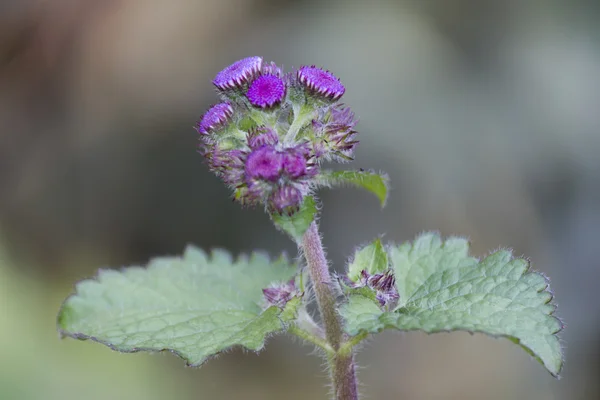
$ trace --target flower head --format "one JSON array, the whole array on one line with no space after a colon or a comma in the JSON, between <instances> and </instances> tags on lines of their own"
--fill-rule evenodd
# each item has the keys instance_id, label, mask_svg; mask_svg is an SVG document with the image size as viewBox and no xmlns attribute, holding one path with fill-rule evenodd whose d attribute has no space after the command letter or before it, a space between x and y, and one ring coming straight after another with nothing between
<instances>
[{"instance_id":1,"label":"flower head","mask_svg":"<svg viewBox=\"0 0 600 400\"><path fill-rule=\"evenodd\" d=\"M271 107L281 102L285 96L286 92L286 87L284 81L279 77L275 75L262 75L254 80L250 85L246 95L252 105L263 108Z\"/></svg>"},{"instance_id":2,"label":"flower head","mask_svg":"<svg viewBox=\"0 0 600 400\"><path fill-rule=\"evenodd\" d=\"M218 73L213 81L224 101L210 108L204 115L197 127L202 139L202 152L211 170L234 191L234 199L243 205L263 205L268 211L281 214L291 214L297 210L307 195L322 182L315 179L324 161L344 161L350 159L356 143L354 128L356 121L350 109L338 104L338 99L345 93L345 88L332 73L313 66L303 66L295 73L284 74L281 68L272 62L263 62L262 57L248 57L232 64Z\"/></svg>"},{"instance_id":3,"label":"flower head","mask_svg":"<svg viewBox=\"0 0 600 400\"><path fill-rule=\"evenodd\" d=\"M396 306L399 299L399 295L395 285L395 279L393 271L389 270L382 274L369 274L366 270L362 270L358 281L352 285L356 288L366 287L372 289L375 293L375 297L381 306L390 309Z\"/></svg>"},{"instance_id":4,"label":"flower head","mask_svg":"<svg viewBox=\"0 0 600 400\"><path fill-rule=\"evenodd\" d=\"M310 90L315 92L321 96L329 98L333 100L337 100L342 97L345 92L345 88L341 83L338 78L328 71L318 68L314 66L304 66L299 69L297 73L297 78L300 83Z\"/></svg>"},{"instance_id":5,"label":"flower head","mask_svg":"<svg viewBox=\"0 0 600 400\"><path fill-rule=\"evenodd\" d=\"M298 296L300 292L295 284L295 280L291 279L290 281L286 283L276 284L264 289L262 289L264 297L266 301L269 306L274 305L282 308L294 297Z\"/></svg>"},{"instance_id":6,"label":"flower head","mask_svg":"<svg viewBox=\"0 0 600 400\"><path fill-rule=\"evenodd\" d=\"M224 102L213 106L206 112L197 126L197 131L201 134L206 135L215 131L221 128L230 120L233 115L234 111L230 103Z\"/></svg>"},{"instance_id":7,"label":"flower head","mask_svg":"<svg viewBox=\"0 0 600 400\"><path fill-rule=\"evenodd\" d=\"M224 90L236 88L241 88L244 84L248 82L261 71L263 59L260 57L249 57L235 62L218 73L212 83L219 89Z\"/></svg>"}]
</instances>

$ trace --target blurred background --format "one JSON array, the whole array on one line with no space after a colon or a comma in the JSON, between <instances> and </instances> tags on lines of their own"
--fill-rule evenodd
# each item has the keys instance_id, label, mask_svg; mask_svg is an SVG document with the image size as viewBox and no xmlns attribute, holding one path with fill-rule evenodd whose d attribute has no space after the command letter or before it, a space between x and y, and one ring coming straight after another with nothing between
<instances>
[{"instance_id":1,"label":"blurred background","mask_svg":"<svg viewBox=\"0 0 600 400\"><path fill-rule=\"evenodd\" d=\"M381 211L372 195L349 189L323 192L322 228L330 257L339 270L355 247L384 232L386 240L403 241L426 229L471 237L477 256L504 245L530 257L534 268L549 275L567 329L563 335L567 361L560 381L555 380L539 365L509 341L458 333L433 335L386 333L371 341L358 358L364 399L600 399L600 303L598 299L600 211L600 2L593 0L416 0L412 1L296 0L0 0L0 400L106 399L327 399L327 377L320 359L310 356L312 349L284 337L272 338L262 355L235 350L197 370L184 367L182 361L168 354L121 355L97 344L57 339L54 315L76 280L92 275L98 267L140 264L157 255L180 253L188 242L205 248L224 247L239 252L261 247L275 254L283 250L295 255L293 243L273 228L263 211L247 211L228 200L229 191L208 171L196 149L195 121L216 98L210 81L220 69L240 58L258 54L287 68L313 63L331 69L347 87L345 100L359 116L360 143L353 166L388 171L393 189L387 208Z\"/></svg>"}]
</instances>

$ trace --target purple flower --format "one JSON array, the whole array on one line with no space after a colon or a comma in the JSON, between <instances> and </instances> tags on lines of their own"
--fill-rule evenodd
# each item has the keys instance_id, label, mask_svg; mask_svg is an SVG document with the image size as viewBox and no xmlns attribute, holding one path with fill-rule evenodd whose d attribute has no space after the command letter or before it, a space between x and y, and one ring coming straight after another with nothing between
<instances>
[{"instance_id":1,"label":"purple flower","mask_svg":"<svg viewBox=\"0 0 600 400\"><path fill-rule=\"evenodd\" d=\"M271 305L275 305L282 308L294 297L298 296L300 294L298 290L295 285L295 278L286 283L276 285L263 289L263 295L269 306Z\"/></svg>"},{"instance_id":2,"label":"purple flower","mask_svg":"<svg viewBox=\"0 0 600 400\"><path fill-rule=\"evenodd\" d=\"M335 100L341 98L345 92L345 88L341 83L338 78L328 71L312 66L302 66L297 72L297 80L307 88L317 93L322 96Z\"/></svg>"},{"instance_id":3,"label":"purple flower","mask_svg":"<svg viewBox=\"0 0 600 400\"><path fill-rule=\"evenodd\" d=\"M265 126L261 126L250 130L248 137L248 144L251 149L256 149L263 146L273 146L278 143L279 139L276 132L272 129Z\"/></svg>"},{"instance_id":4,"label":"purple flower","mask_svg":"<svg viewBox=\"0 0 600 400\"><path fill-rule=\"evenodd\" d=\"M212 83L219 89L224 90L236 88L240 89L244 84L248 82L261 71L263 59L260 57L249 57L235 62L218 73Z\"/></svg>"},{"instance_id":5,"label":"purple flower","mask_svg":"<svg viewBox=\"0 0 600 400\"><path fill-rule=\"evenodd\" d=\"M275 75L262 75L254 80L251 84L246 95L252 105L263 108L271 107L281 102L285 96L286 92L286 86L282 79Z\"/></svg>"},{"instance_id":6,"label":"purple flower","mask_svg":"<svg viewBox=\"0 0 600 400\"><path fill-rule=\"evenodd\" d=\"M250 153L247 158L245 168L247 180L258 179L274 182L278 180L281 174L282 168L282 154L273 147L271 146L263 146Z\"/></svg>"},{"instance_id":7,"label":"purple flower","mask_svg":"<svg viewBox=\"0 0 600 400\"><path fill-rule=\"evenodd\" d=\"M285 185L277 188L271 195L268 200L268 208L273 212L290 215L297 211L303 199L303 194L297 187L289 185Z\"/></svg>"},{"instance_id":8,"label":"purple flower","mask_svg":"<svg viewBox=\"0 0 600 400\"><path fill-rule=\"evenodd\" d=\"M230 104L226 102L220 103L213 106L206 112L197 126L197 131L201 134L206 135L215 131L221 128L230 120L233 115L234 110Z\"/></svg>"},{"instance_id":9,"label":"purple flower","mask_svg":"<svg viewBox=\"0 0 600 400\"><path fill-rule=\"evenodd\" d=\"M395 278L392 270L389 270L382 274L376 274L370 275L366 270L362 270L359 280L352 286L356 288L367 287L371 289L375 292L375 296L381 307L385 307L387 310L395 307L399 299L399 295L395 285Z\"/></svg>"},{"instance_id":10,"label":"purple flower","mask_svg":"<svg viewBox=\"0 0 600 400\"><path fill-rule=\"evenodd\" d=\"M345 93L345 88L335 76L328 71L312 66L304 66L292 73L284 74L281 68L273 62L264 62L262 57L249 57L235 62L218 73L213 81L219 93L226 101L209 108L196 127L202 138L200 151L204 155L211 170L234 191L234 200L245 206L263 205L271 212L291 214L296 211L313 186L312 180L319 172L321 162L350 160L356 143L354 127L356 123L353 112L336 101ZM288 88L295 94L288 98ZM297 134L291 137L290 129ZM307 101L306 96L313 97Z\"/></svg>"}]
</instances>

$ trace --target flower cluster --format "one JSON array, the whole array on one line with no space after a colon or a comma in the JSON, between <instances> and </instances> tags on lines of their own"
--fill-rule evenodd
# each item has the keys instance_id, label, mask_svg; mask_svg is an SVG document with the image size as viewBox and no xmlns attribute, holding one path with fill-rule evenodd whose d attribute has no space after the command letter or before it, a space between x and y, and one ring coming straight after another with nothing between
<instances>
[{"instance_id":1,"label":"flower cluster","mask_svg":"<svg viewBox=\"0 0 600 400\"><path fill-rule=\"evenodd\" d=\"M351 160L356 143L355 118L351 110L338 102L346 90L337 77L328 71L312 66L303 66L294 73L285 74L274 62L267 63L260 57L248 57L232 64L217 74L213 82L222 100L207 111L195 127L202 138L201 151L205 157L211 170L234 190L234 199L244 205L265 205L269 212L291 215L298 209L304 198L314 187L314 177L319 174L321 162L330 160L340 162Z\"/></svg>"}]
</instances>

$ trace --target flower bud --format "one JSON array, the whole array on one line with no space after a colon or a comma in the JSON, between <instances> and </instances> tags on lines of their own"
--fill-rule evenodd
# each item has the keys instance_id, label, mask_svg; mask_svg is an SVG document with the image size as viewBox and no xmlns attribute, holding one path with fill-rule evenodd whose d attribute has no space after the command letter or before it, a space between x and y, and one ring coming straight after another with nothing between
<instances>
[{"instance_id":1,"label":"flower bud","mask_svg":"<svg viewBox=\"0 0 600 400\"><path fill-rule=\"evenodd\" d=\"M287 149L283 155L282 163L283 171L288 177L292 179L296 179L305 176L307 173L307 161L305 155L300 151L296 149L292 148L291 149Z\"/></svg>"},{"instance_id":2,"label":"flower bud","mask_svg":"<svg viewBox=\"0 0 600 400\"><path fill-rule=\"evenodd\" d=\"M296 186L286 185L278 188L272 193L268 200L268 207L271 212L275 212L282 214L291 215L298 210L303 198L303 194Z\"/></svg>"},{"instance_id":3,"label":"flower bud","mask_svg":"<svg viewBox=\"0 0 600 400\"><path fill-rule=\"evenodd\" d=\"M204 115L201 120L197 125L197 131L203 135L207 135L220 129L232 118L234 111L231 105L227 102L223 102L212 106Z\"/></svg>"},{"instance_id":4,"label":"flower bud","mask_svg":"<svg viewBox=\"0 0 600 400\"><path fill-rule=\"evenodd\" d=\"M304 66L299 69L297 73L297 78L299 82L311 91L323 97L333 100L337 100L342 97L345 92L345 88L341 83L338 78L328 71L318 68L314 66Z\"/></svg>"},{"instance_id":5,"label":"flower bud","mask_svg":"<svg viewBox=\"0 0 600 400\"><path fill-rule=\"evenodd\" d=\"M395 281L395 276L389 271L384 274L375 274L369 277L367 284L374 289L380 291L384 292L388 292L394 289Z\"/></svg>"},{"instance_id":6,"label":"flower bud","mask_svg":"<svg viewBox=\"0 0 600 400\"><path fill-rule=\"evenodd\" d=\"M262 146L249 154L246 161L245 170L247 179L259 179L274 182L278 180L281 174L282 169L283 155L272 146Z\"/></svg>"},{"instance_id":7,"label":"flower bud","mask_svg":"<svg viewBox=\"0 0 600 400\"><path fill-rule=\"evenodd\" d=\"M395 278L392 270L389 270L382 274L369 274L366 270L362 270L358 281L354 283L353 287L358 288L366 287L372 289L375 293L375 297L381 306L390 309L395 307L399 299L399 295L395 285Z\"/></svg>"},{"instance_id":8,"label":"flower bud","mask_svg":"<svg viewBox=\"0 0 600 400\"><path fill-rule=\"evenodd\" d=\"M224 151L213 147L211 150L207 150L205 156L212 171L221 177L226 184L233 186L237 186L239 182L243 180L246 153L240 150L230 150Z\"/></svg>"},{"instance_id":9,"label":"flower bud","mask_svg":"<svg viewBox=\"0 0 600 400\"><path fill-rule=\"evenodd\" d=\"M265 126L261 126L250 130L247 138L249 147L254 150L264 146L275 146L279 141L277 134L274 130Z\"/></svg>"},{"instance_id":10,"label":"flower bud","mask_svg":"<svg viewBox=\"0 0 600 400\"><path fill-rule=\"evenodd\" d=\"M294 297L298 296L300 293L295 284L295 280L293 279L289 281L290 282L275 285L262 289L264 297L269 306L274 305L282 308Z\"/></svg>"},{"instance_id":11,"label":"flower bud","mask_svg":"<svg viewBox=\"0 0 600 400\"><path fill-rule=\"evenodd\" d=\"M347 107L340 105L336 105L329 108L326 114L321 119L313 121L313 128L316 133L317 137L322 138L323 142L315 144L315 147L321 146L320 153L327 157L340 161L346 161L352 158L354 149L358 142L355 138L356 132L354 128L357 122L354 113Z\"/></svg>"},{"instance_id":12,"label":"flower bud","mask_svg":"<svg viewBox=\"0 0 600 400\"><path fill-rule=\"evenodd\" d=\"M224 69L218 73L213 81L213 83L217 88L222 90L235 89L235 88L240 89L247 83L253 79L261 71L263 59L260 57L248 57L234 63Z\"/></svg>"}]
</instances>

